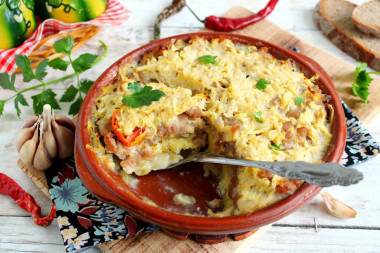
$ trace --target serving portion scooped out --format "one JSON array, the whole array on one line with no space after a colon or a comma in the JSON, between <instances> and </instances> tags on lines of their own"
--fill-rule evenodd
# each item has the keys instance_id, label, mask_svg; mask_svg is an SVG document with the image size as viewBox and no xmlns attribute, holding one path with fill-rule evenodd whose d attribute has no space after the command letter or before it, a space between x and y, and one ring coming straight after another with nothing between
<instances>
[{"instance_id":1,"label":"serving portion scooped out","mask_svg":"<svg viewBox=\"0 0 380 253\"><path fill-rule=\"evenodd\" d=\"M164 47L156 48L145 54L140 60L127 62L119 68L118 79L102 88L87 126L91 137L91 143L86 147L96 153L99 159L117 173L143 175L151 171L165 168L181 159L181 151L189 149L204 149L211 153L262 161L303 161L317 163L323 160L332 136L331 127L334 111L329 99L314 82L319 79L317 74L308 79L290 59L278 60L269 53L267 48L233 43L230 39L218 38L211 40L196 37L188 41L176 40ZM213 175L219 178L218 188L223 202L222 211L214 212L209 209L209 215L220 216L249 213L268 206L296 191L304 182L284 178L261 169L248 167L233 167L226 165L204 164L205 175Z\"/></svg>"}]
</instances>

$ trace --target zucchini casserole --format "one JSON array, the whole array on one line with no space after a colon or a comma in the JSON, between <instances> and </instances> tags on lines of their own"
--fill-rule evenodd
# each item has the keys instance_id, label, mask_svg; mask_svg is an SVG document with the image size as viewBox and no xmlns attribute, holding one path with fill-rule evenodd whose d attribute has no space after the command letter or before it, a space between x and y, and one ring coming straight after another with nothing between
<instances>
[{"instance_id":1,"label":"zucchini casserole","mask_svg":"<svg viewBox=\"0 0 380 253\"><path fill-rule=\"evenodd\" d=\"M219 38L210 41L197 37L187 42L179 40L175 41L165 48L158 48L146 54L138 61L126 63L119 69L119 80L103 88L97 100L88 128L91 138L91 145L87 145L107 166L122 176L126 174L145 175L151 171L163 169L182 159L181 150L203 150L212 153L255 160L272 161L303 161L317 163L322 161L331 139L332 106L328 104L329 97L323 94L315 82L319 76L308 78L289 60L277 60L265 48L236 44L227 39ZM218 216L237 215L252 212L270 205L294 192L303 182L287 179L258 168L242 167L214 164L204 164L205 176L212 175L219 178L218 190L222 200L219 212L209 210L209 215Z\"/></svg>"}]
</instances>

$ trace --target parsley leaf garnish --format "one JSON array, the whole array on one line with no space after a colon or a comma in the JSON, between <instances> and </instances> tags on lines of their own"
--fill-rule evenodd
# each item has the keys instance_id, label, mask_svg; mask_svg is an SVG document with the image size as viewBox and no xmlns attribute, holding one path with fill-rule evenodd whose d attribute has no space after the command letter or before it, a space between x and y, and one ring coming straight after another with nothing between
<instances>
[{"instance_id":1,"label":"parsley leaf garnish","mask_svg":"<svg viewBox=\"0 0 380 253\"><path fill-rule=\"evenodd\" d=\"M209 64L215 64L216 62L216 60L217 56L208 55L204 55L204 56L199 57L196 59L206 65Z\"/></svg>"},{"instance_id":2,"label":"parsley leaf garnish","mask_svg":"<svg viewBox=\"0 0 380 253\"><path fill-rule=\"evenodd\" d=\"M360 61L357 65L355 70L356 74L355 80L353 84L352 85L352 91L354 95L359 97L364 101L365 105L368 103L369 89L370 84L373 80L374 79L369 76L371 74L375 74L380 75L380 72L368 72L366 71L367 63L361 62Z\"/></svg>"},{"instance_id":3,"label":"parsley leaf garnish","mask_svg":"<svg viewBox=\"0 0 380 253\"><path fill-rule=\"evenodd\" d=\"M24 82L28 82L36 78L32 70L31 63L30 59L25 55L15 55L16 63L17 65L20 69L24 78L23 80Z\"/></svg>"},{"instance_id":4,"label":"parsley leaf garnish","mask_svg":"<svg viewBox=\"0 0 380 253\"><path fill-rule=\"evenodd\" d=\"M72 102L75 98L78 92L78 89L72 85L70 85L70 86L63 94L60 100L58 101L61 102Z\"/></svg>"},{"instance_id":5,"label":"parsley leaf garnish","mask_svg":"<svg viewBox=\"0 0 380 253\"><path fill-rule=\"evenodd\" d=\"M266 84L270 83L269 82L268 80L261 78L260 78L256 84L256 88L258 88L260 90L264 90L266 88Z\"/></svg>"},{"instance_id":6,"label":"parsley leaf garnish","mask_svg":"<svg viewBox=\"0 0 380 253\"><path fill-rule=\"evenodd\" d=\"M275 150L282 151L284 150L281 149L281 145L278 145L274 143L273 144L272 143L270 147Z\"/></svg>"},{"instance_id":7,"label":"parsley leaf garnish","mask_svg":"<svg viewBox=\"0 0 380 253\"><path fill-rule=\"evenodd\" d=\"M32 96L31 97L33 101L33 107L35 114L39 115L42 114L43 110L43 106L46 104L50 104L53 109L61 109L55 97L56 97L56 93L55 93L50 89L46 89L46 90L39 94Z\"/></svg>"},{"instance_id":8,"label":"parsley leaf garnish","mask_svg":"<svg viewBox=\"0 0 380 253\"><path fill-rule=\"evenodd\" d=\"M130 96L125 96L122 100L123 103L127 103L130 106L134 108L138 108L144 105L149 105L154 101L158 101L161 97L165 96L165 93L159 90L153 90L153 88L152 87L147 85L141 88L141 84L137 82L133 82L135 83L128 83L128 89L133 92Z\"/></svg>"},{"instance_id":9,"label":"parsley leaf garnish","mask_svg":"<svg viewBox=\"0 0 380 253\"><path fill-rule=\"evenodd\" d=\"M305 104L305 102L302 98L297 96L295 99L295 103L296 105Z\"/></svg>"},{"instance_id":10,"label":"parsley leaf garnish","mask_svg":"<svg viewBox=\"0 0 380 253\"><path fill-rule=\"evenodd\" d=\"M71 85L64 93L59 101L62 102L72 102L68 113L73 115L77 114L83 100L83 94L87 94L89 90L94 82L86 79L80 80L79 75L95 65L102 60L107 53L107 46L101 41L99 41L104 49L103 54L99 56L92 54L86 53L73 60L71 56L71 52L74 46L74 41L70 35L68 37L56 41L53 45L55 52L64 54L68 57L68 61L57 58L50 61L47 59L42 60L37 66L35 71L33 71L30 59L24 55L16 55L16 64L19 68L23 76L23 81L26 83L34 80L41 83L21 90L16 89L15 84L16 74L10 75L6 73L0 73L0 84L1 88L16 92L6 100L0 100L0 116L2 116L4 109L4 104L14 98L14 105L18 117L20 117L21 110L20 105L25 106L29 106L23 94L25 92L39 88L42 88L42 92L31 97L33 101L33 105L34 113L38 115L42 113L44 104L50 104L53 109L60 109L56 96L52 89L47 89L48 86L76 76L77 86ZM43 79L48 75L47 67L59 70L66 71L70 64L74 70L74 73L57 79L46 82ZM28 2L33 3L33 1L27 0Z\"/></svg>"},{"instance_id":11,"label":"parsley leaf garnish","mask_svg":"<svg viewBox=\"0 0 380 253\"><path fill-rule=\"evenodd\" d=\"M253 113L253 114L255 118L259 123L263 123L263 121L261 119L262 112L257 112Z\"/></svg>"},{"instance_id":12,"label":"parsley leaf garnish","mask_svg":"<svg viewBox=\"0 0 380 253\"><path fill-rule=\"evenodd\" d=\"M63 70L61 71L66 71L67 67L69 66L70 62L62 60L61 58L56 58L48 62L48 66L49 66L54 69Z\"/></svg>"},{"instance_id":13,"label":"parsley leaf garnish","mask_svg":"<svg viewBox=\"0 0 380 253\"><path fill-rule=\"evenodd\" d=\"M16 91L14 84L15 80L15 74L12 75L10 79L8 73L0 73L0 86L4 89L13 90L11 91Z\"/></svg>"}]
</instances>

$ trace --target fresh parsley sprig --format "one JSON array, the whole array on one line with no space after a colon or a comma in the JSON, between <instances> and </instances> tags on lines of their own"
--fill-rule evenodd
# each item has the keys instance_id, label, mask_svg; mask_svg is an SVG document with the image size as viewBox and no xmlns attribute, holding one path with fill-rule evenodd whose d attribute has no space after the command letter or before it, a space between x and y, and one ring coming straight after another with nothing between
<instances>
[{"instance_id":1,"label":"fresh parsley sprig","mask_svg":"<svg viewBox=\"0 0 380 253\"><path fill-rule=\"evenodd\" d=\"M352 91L354 95L359 97L364 101L365 105L368 103L369 89L370 84L373 80L374 79L370 77L370 74L375 74L380 75L380 72L368 72L366 71L367 63L361 62L360 61L357 65L355 70L356 74L354 83L352 85Z\"/></svg>"},{"instance_id":2,"label":"fresh parsley sprig","mask_svg":"<svg viewBox=\"0 0 380 253\"><path fill-rule=\"evenodd\" d=\"M207 55L203 55L205 56L198 57L197 60L206 65L211 64L215 64L216 62L216 60L217 56Z\"/></svg>"},{"instance_id":3,"label":"fresh parsley sprig","mask_svg":"<svg viewBox=\"0 0 380 253\"><path fill-rule=\"evenodd\" d=\"M108 49L106 45L101 41L99 41L104 49L103 54L100 56L86 53L81 55L72 61L71 52L75 42L70 35L68 37L57 41L52 45L57 53L62 53L68 56L69 62L59 58L51 60L45 59L39 63L35 71L32 70L30 59L24 55L16 55L16 64L19 68L23 76L23 81L27 83L35 80L40 83L22 90L17 90L14 85L16 76L14 73L11 77L8 73L0 73L0 86L4 89L13 91L15 94L7 99L0 101L0 117L3 113L5 104L14 98L14 104L18 118L21 113L20 105L25 106L29 105L23 94L28 91L40 88L42 88L42 92L31 97L33 102L33 110L36 115L41 114L43 109L43 104L50 104L53 109L61 109L59 102L73 102L70 107L69 114L74 115L78 113L81 104L83 100L82 95L87 93L94 81L84 79L80 80L79 75L94 66L102 60L107 53ZM57 94L47 86L69 79L74 77L77 79L77 87L71 85L64 93L58 102L56 98ZM66 71L69 65L73 67L74 73L45 83L44 79L48 73L47 67L58 70Z\"/></svg>"},{"instance_id":4,"label":"fresh parsley sprig","mask_svg":"<svg viewBox=\"0 0 380 253\"><path fill-rule=\"evenodd\" d=\"M270 83L269 82L268 80L261 78L260 78L256 84L256 88L260 90L264 90L267 86L266 84Z\"/></svg>"},{"instance_id":5,"label":"fresh parsley sprig","mask_svg":"<svg viewBox=\"0 0 380 253\"><path fill-rule=\"evenodd\" d=\"M254 112L253 114L255 118L257 121L257 122L262 123L263 123L263 120L261 118L262 112Z\"/></svg>"},{"instance_id":6,"label":"fresh parsley sprig","mask_svg":"<svg viewBox=\"0 0 380 253\"><path fill-rule=\"evenodd\" d=\"M281 147L281 144L278 145L274 143L270 145L270 148L278 151L283 151Z\"/></svg>"},{"instance_id":7,"label":"fresh parsley sprig","mask_svg":"<svg viewBox=\"0 0 380 253\"><path fill-rule=\"evenodd\" d=\"M132 83L128 83L128 89L133 92L130 96L125 96L122 100L123 103L127 103L130 106L134 108L138 108L143 106L144 105L149 105L154 101L158 101L161 97L165 96L165 93L159 90L153 90L152 86L145 85L143 88L140 83L136 82Z\"/></svg>"},{"instance_id":8,"label":"fresh parsley sprig","mask_svg":"<svg viewBox=\"0 0 380 253\"><path fill-rule=\"evenodd\" d=\"M302 97L297 97L299 96L295 97L295 103L296 105L305 104L305 102Z\"/></svg>"}]
</instances>

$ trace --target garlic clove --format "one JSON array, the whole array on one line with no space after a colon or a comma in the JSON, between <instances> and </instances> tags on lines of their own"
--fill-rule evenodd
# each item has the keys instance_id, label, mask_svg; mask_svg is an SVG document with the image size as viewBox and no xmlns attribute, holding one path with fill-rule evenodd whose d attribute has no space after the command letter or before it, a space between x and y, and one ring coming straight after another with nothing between
<instances>
[{"instance_id":1,"label":"garlic clove","mask_svg":"<svg viewBox=\"0 0 380 253\"><path fill-rule=\"evenodd\" d=\"M27 120L23 127L16 136L14 142L18 152L20 152L21 146L28 140L32 138L37 127L38 121L38 117L36 116L33 117Z\"/></svg>"},{"instance_id":2,"label":"garlic clove","mask_svg":"<svg viewBox=\"0 0 380 253\"><path fill-rule=\"evenodd\" d=\"M20 158L26 165L33 165L33 161L37 147L39 142L38 129L36 128L34 132L33 137L25 142L21 147L19 152Z\"/></svg>"},{"instance_id":3,"label":"garlic clove","mask_svg":"<svg viewBox=\"0 0 380 253\"><path fill-rule=\"evenodd\" d=\"M320 193L324 201L329 213L334 216L341 218L355 218L357 214L357 212L352 208L346 205L342 202L336 199L330 194L326 192L321 192L323 193Z\"/></svg>"},{"instance_id":4,"label":"garlic clove","mask_svg":"<svg viewBox=\"0 0 380 253\"><path fill-rule=\"evenodd\" d=\"M43 142L40 142L37 148L33 161L33 165L35 168L39 170L43 170L47 169L53 164L53 160L51 156L49 155L47 150Z\"/></svg>"},{"instance_id":5,"label":"garlic clove","mask_svg":"<svg viewBox=\"0 0 380 253\"><path fill-rule=\"evenodd\" d=\"M49 114L44 112L43 116L41 120L44 120L41 122L40 129L40 145L45 149L44 151L51 159L57 156L57 143L56 141L53 133L51 124L52 116L50 109L49 108ZM44 109L46 106L45 104ZM50 104L49 107L50 108Z\"/></svg>"},{"instance_id":6,"label":"garlic clove","mask_svg":"<svg viewBox=\"0 0 380 253\"><path fill-rule=\"evenodd\" d=\"M76 129L74 125L70 119L63 116L61 116L57 121L56 118L58 117L53 118L51 122L52 129L57 143L58 148L58 152L57 157L60 159L68 158L69 157L73 154L73 150L75 133L72 129ZM60 124L57 123L58 120Z\"/></svg>"}]
</instances>

